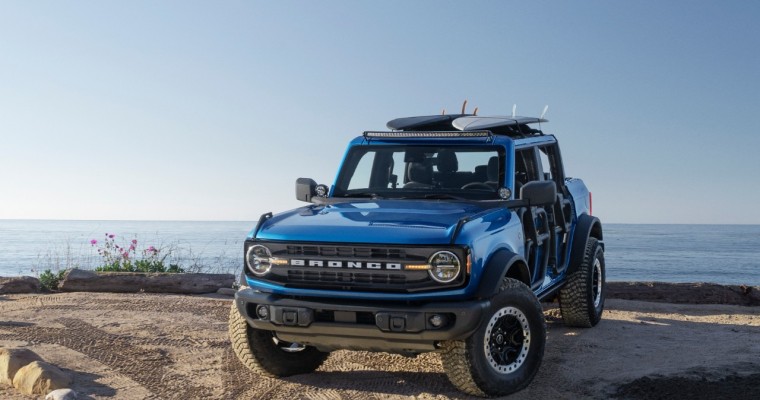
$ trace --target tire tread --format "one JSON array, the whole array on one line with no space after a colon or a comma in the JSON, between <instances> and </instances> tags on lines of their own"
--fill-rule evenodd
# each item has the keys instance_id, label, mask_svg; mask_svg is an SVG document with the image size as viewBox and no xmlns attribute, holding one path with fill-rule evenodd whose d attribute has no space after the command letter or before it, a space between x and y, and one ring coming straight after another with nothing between
<instances>
[{"instance_id":1,"label":"tire tread","mask_svg":"<svg viewBox=\"0 0 760 400\"><path fill-rule=\"evenodd\" d=\"M564 322L567 326L589 328L594 326L599 321L592 318L593 306L589 301L589 294L592 289L590 286L590 276L598 246L598 239L591 237L587 241L582 262L578 269L569 275L565 284L560 291L559 296L559 302L561 314Z\"/></svg>"},{"instance_id":2,"label":"tire tread","mask_svg":"<svg viewBox=\"0 0 760 400\"><path fill-rule=\"evenodd\" d=\"M329 352L323 352L308 346L302 351L295 353L289 353L278 350L273 343L269 332L257 330L250 327L245 319L240 313L234 301L230 311L228 330L234 353L244 366L253 372L268 377L281 377L312 372L318 368L329 357ZM254 352L254 345L259 350Z\"/></svg>"},{"instance_id":3,"label":"tire tread","mask_svg":"<svg viewBox=\"0 0 760 400\"><path fill-rule=\"evenodd\" d=\"M480 375L474 365L471 356L477 352L483 352L482 348L473 348L472 340L449 341L442 343L441 362L447 377L454 386L461 391L474 396L485 397L496 395L506 395L522 389L531 382L540 365L540 360L525 381L512 387L502 387L496 382L487 381L486 377ZM532 305L535 309L526 311L540 315L542 327L535 333L545 335L546 329L541 305L527 286L523 283L517 280L505 277L495 297L506 291L517 290L524 290L524 294L529 294L533 299ZM537 342L539 357L543 357L543 340ZM472 335L478 335L477 331Z\"/></svg>"}]
</instances>

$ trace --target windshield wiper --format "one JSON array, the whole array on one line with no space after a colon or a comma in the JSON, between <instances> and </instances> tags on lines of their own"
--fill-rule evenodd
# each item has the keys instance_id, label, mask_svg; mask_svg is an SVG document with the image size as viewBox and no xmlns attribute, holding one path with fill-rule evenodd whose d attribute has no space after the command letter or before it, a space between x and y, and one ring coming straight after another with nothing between
<instances>
[{"instance_id":1,"label":"windshield wiper","mask_svg":"<svg viewBox=\"0 0 760 400\"><path fill-rule=\"evenodd\" d=\"M464 200L468 200L462 197L450 194L444 193L429 193L421 197L421 198L428 199L443 199Z\"/></svg>"},{"instance_id":2,"label":"windshield wiper","mask_svg":"<svg viewBox=\"0 0 760 400\"><path fill-rule=\"evenodd\" d=\"M343 197L371 198L379 198L383 197L374 192L357 192L355 193L346 193Z\"/></svg>"}]
</instances>

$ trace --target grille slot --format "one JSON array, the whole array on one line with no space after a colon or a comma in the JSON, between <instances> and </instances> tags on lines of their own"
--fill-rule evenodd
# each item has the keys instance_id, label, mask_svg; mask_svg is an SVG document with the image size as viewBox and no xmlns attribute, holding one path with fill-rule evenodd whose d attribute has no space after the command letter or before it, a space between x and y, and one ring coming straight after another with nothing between
<instances>
[{"instance_id":1,"label":"grille slot","mask_svg":"<svg viewBox=\"0 0 760 400\"><path fill-rule=\"evenodd\" d=\"M407 255L405 250L400 248L353 247L331 246L297 245L287 245L287 254L293 256L308 256L331 257L346 257L364 259L378 259L401 260L407 259Z\"/></svg>"},{"instance_id":2,"label":"grille slot","mask_svg":"<svg viewBox=\"0 0 760 400\"><path fill-rule=\"evenodd\" d=\"M323 271L311 271L295 269L291 269L287 271L287 278L289 282L337 283L344 283L348 284L355 283L363 284L400 285L404 285L407 281L406 275L394 273L377 273L345 272Z\"/></svg>"}]
</instances>

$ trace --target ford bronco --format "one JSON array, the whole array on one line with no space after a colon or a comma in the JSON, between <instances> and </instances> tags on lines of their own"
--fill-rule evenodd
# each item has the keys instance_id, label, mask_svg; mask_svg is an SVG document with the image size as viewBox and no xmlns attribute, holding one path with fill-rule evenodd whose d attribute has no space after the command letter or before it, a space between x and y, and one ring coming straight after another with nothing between
<instances>
[{"instance_id":1,"label":"ford bronco","mask_svg":"<svg viewBox=\"0 0 760 400\"><path fill-rule=\"evenodd\" d=\"M392 119L388 124L390 131L369 131L351 141L333 184L329 187L301 177L296 182L296 198L311 204L291 211L263 215L245 241L242 283L231 309L229 331L235 353L245 366L262 375L280 377L312 372L322 364L332 350L342 349L390 352L413 356L422 352L438 352L450 382L465 393L482 396L506 395L525 388L537 373L543 356L547 332L541 302L557 299L564 323L576 327L592 327L600 321L605 301L605 263L601 221L592 215L591 195L581 179L566 177L557 139L533 127L546 119L519 116L485 117L465 113Z\"/></svg>"}]
</instances>

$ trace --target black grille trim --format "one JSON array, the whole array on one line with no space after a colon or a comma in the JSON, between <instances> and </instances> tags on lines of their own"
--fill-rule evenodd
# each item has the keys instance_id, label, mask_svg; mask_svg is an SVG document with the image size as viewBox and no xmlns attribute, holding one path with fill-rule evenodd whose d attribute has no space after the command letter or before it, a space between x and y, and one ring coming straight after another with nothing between
<instances>
[{"instance_id":1,"label":"black grille trim","mask_svg":"<svg viewBox=\"0 0 760 400\"><path fill-rule=\"evenodd\" d=\"M389 292L411 292L445 290L464 286L468 278L465 273L449 284L441 284L433 280L426 271L388 270L379 270L312 267L287 265L289 266L274 266L269 274L263 277L252 276L246 268L246 273L250 278L278 284L288 287L329 290L347 290ZM274 257L286 258L301 257L312 260L332 260L348 262L352 261L411 264L425 263L433 253L444 250L454 252L459 258L464 268L468 251L464 248L447 246L383 246L362 244L308 243L298 243L259 241L250 240L245 242L245 249L254 244L260 244L269 248Z\"/></svg>"}]
</instances>

